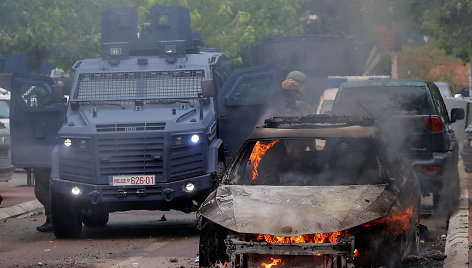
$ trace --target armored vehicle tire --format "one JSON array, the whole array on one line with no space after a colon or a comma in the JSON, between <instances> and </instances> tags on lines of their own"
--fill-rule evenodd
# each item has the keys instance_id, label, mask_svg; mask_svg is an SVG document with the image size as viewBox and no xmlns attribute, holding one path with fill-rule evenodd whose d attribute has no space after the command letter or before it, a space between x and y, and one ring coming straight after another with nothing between
<instances>
[{"instance_id":1,"label":"armored vehicle tire","mask_svg":"<svg viewBox=\"0 0 472 268\"><path fill-rule=\"evenodd\" d=\"M226 239L227 233L223 228L205 219L200 232L199 253L199 267L209 267L214 266L218 261L222 264L230 260L226 253L226 246L224 240Z\"/></svg>"},{"instance_id":2,"label":"armored vehicle tire","mask_svg":"<svg viewBox=\"0 0 472 268\"><path fill-rule=\"evenodd\" d=\"M108 223L109 219L109 212L102 208L94 208L96 209L91 209L90 213L88 212L83 216L82 221L86 227L97 227L104 226Z\"/></svg>"},{"instance_id":3,"label":"armored vehicle tire","mask_svg":"<svg viewBox=\"0 0 472 268\"><path fill-rule=\"evenodd\" d=\"M73 200L66 198L58 196L51 190L51 213L54 233L57 238L76 238L80 235L82 228L82 221L79 209L75 205Z\"/></svg>"}]
</instances>

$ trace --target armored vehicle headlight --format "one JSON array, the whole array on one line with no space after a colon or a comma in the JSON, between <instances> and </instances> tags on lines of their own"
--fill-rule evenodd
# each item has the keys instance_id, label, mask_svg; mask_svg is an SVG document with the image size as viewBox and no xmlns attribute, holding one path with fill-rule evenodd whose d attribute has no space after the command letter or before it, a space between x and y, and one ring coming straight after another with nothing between
<instances>
[{"instance_id":1,"label":"armored vehicle headlight","mask_svg":"<svg viewBox=\"0 0 472 268\"><path fill-rule=\"evenodd\" d=\"M79 195L81 191L79 187L76 186L72 188L71 191L73 195Z\"/></svg>"},{"instance_id":2,"label":"armored vehicle headlight","mask_svg":"<svg viewBox=\"0 0 472 268\"><path fill-rule=\"evenodd\" d=\"M192 183L187 183L185 186L186 191L189 192L193 191L195 189L195 185Z\"/></svg>"},{"instance_id":3,"label":"armored vehicle headlight","mask_svg":"<svg viewBox=\"0 0 472 268\"><path fill-rule=\"evenodd\" d=\"M175 136L173 139L173 144L176 145L182 145L183 140L181 136Z\"/></svg>"},{"instance_id":4,"label":"armored vehicle headlight","mask_svg":"<svg viewBox=\"0 0 472 268\"><path fill-rule=\"evenodd\" d=\"M72 143L71 139L65 139L64 141L64 145L68 147L69 147L73 144Z\"/></svg>"},{"instance_id":5,"label":"armored vehicle headlight","mask_svg":"<svg viewBox=\"0 0 472 268\"><path fill-rule=\"evenodd\" d=\"M79 147L82 149L87 149L88 147L88 141L86 140L80 140L79 143Z\"/></svg>"},{"instance_id":6,"label":"armored vehicle headlight","mask_svg":"<svg viewBox=\"0 0 472 268\"><path fill-rule=\"evenodd\" d=\"M195 134L191 136L191 141L194 143L198 143L200 139L199 135Z\"/></svg>"}]
</instances>

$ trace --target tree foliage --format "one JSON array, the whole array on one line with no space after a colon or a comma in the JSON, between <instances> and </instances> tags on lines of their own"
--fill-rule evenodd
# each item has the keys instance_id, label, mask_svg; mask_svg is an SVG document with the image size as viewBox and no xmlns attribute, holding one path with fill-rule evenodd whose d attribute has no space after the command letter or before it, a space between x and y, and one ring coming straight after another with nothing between
<instances>
[{"instance_id":1,"label":"tree foliage","mask_svg":"<svg viewBox=\"0 0 472 268\"><path fill-rule=\"evenodd\" d=\"M417 29L426 35L441 48L445 50L447 53L452 54L460 58L465 62L470 62L472 53L472 45L470 41L472 38L472 3L468 0L450 0L446 1L436 0L411 0L408 8L411 17L414 22Z\"/></svg>"},{"instance_id":2,"label":"tree foliage","mask_svg":"<svg viewBox=\"0 0 472 268\"><path fill-rule=\"evenodd\" d=\"M447 55L444 51L440 49L431 43L428 43L423 46L418 46L410 42L410 43L403 47L402 51L399 54L399 77L413 79L424 79L434 81L444 81L449 83L454 88L458 88L463 82L468 80L467 66L464 66L461 60L451 55Z\"/></svg>"},{"instance_id":3,"label":"tree foliage","mask_svg":"<svg viewBox=\"0 0 472 268\"><path fill-rule=\"evenodd\" d=\"M108 1L86 0L43 0L39 1L17 0L17 1L0 1L0 53L7 55L20 51L27 55L28 62L34 66L37 72L40 63L48 61L54 62L60 67L68 69L78 59L98 56L100 49L100 25L101 11L107 7L137 6L141 17L140 22L149 21L150 7L154 5L179 5L188 7L191 13L192 26L194 31L200 32L207 47L222 48L236 67L248 63L249 48L266 37L275 36L286 36L300 33L304 30L299 23L299 18L307 12L301 9L306 0L191 0L114 0Z\"/></svg>"},{"instance_id":4,"label":"tree foliage","mask_svg":"<svg viewBox=\"0 0 472 268\"><path fill-rule=\"evenodd\" d=\"M86 0L69 1L65 0L48 0L40 1L19 0L15 1L0 1L0 53L7 55L17 52L22 52L26 54L28 62L38 71L40 64L48 61L53 62L63 68L69 68L76 59L97 55L100 49L98 45L100 38L99 32L100 26L99 18L101 9L107 6L104 1Z\"/></svg>"}]
</instances>

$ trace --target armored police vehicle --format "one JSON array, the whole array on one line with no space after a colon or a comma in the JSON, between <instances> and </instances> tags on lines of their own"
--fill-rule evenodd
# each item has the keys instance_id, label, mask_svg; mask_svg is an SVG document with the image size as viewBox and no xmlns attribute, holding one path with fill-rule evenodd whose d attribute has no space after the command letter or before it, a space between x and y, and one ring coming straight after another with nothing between
<instances>
[{"instance_id":1,"label":"armored police vehicle","mask_svg":"<svg viewBox=\"0 0 472 268\"><path fill-rule=\"evenodd\" d=\"M213 49L201 50L202 42L194 38L190 28L190 17L187 8L175 6L154 6L151 10L152 23L142 25L138 35L137 8L116 8L105 10L102 15L102 58L79 60L73 67L75 74L68 101L64 100L61 89L50 78L17 73L13 78L11 126L13 147L12 158L15 166L25 168L51 168L50 186L52 218L56 237L78 237L83 226L98 226L107 224L109 212L131 210L166 210L173 209L189 212L197 208L217 182L226 161L257 122L268 96L272 96L273 72L270 67L254 67L231 73L224 54Z\"/></svg>"}]
</instances>

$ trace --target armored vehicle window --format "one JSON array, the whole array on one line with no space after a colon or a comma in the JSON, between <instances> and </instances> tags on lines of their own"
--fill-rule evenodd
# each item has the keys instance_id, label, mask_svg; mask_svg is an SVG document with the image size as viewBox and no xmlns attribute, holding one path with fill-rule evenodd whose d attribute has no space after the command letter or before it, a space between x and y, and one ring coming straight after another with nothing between
<instances>
[{"instance_id":1,"label":"armored vehicle window","mask_svg":"<svg viewBox=\"0 0 472 268\"><path fill-rule=\"evenodd\" d=\"M39 107L43 107L50 103L50 95L45 87L40 85L32 85L22 84L20 88L20 95L22 100L26 105L27 106L33 108Z\"/></svg>"},{"instance_id":2,"label":"armored vehicle window","mask_svg":"<svg viewBox=\"0 0 472 268\"><path fill-rule=\"evenodd\" d=\"M144 82L144 97L161 97L184 96L198 96L198 94L202 92L201 81L205 79L204 72L203 70L198 70L194 71L162 71L148 72L144 73L145 77Z\"/></svg>"},{"instance_id":3,"label":"armored vehicle window","mask_svg":"<svg viewBox=\"0 0 472 268\"><path fill-rule=\"evenodd\" d=\"M169 24L169 20L168 13L160 13L158 17L158 25L163 25L167 26Z\"/></svg>"},{"instance_id":4,"label":"armored vehicle window","mask_svg":"<svg viewBox=\"0 0 472 268\"><path fill-rule=\"evenodd\" d=\"M9 114L10 110L8 101L6 100L0 100L0 118L9 118Z\"/></svg>"},{"instance_id":5,"label":"armored vehicle window","mask_svg":"<svg viewBox=\"0 0 472 268\"><path fill-rule=\"evenodd\" d=\"M226 183L247 185L251 184L258 185L310 186L323 185L348 185L375 184L380 182L382 172L379 158L373 142L369 140L355 139L342 140L338 139L294 139L290 140L282 140L260 141L249 143L231 171L231 175Z\"/></svg>"},{"instance_id":6,"label":"armored vehicle window","mask_svg":"<svg viewBox=\"0 0 472 268\"><path fill-rule=\"evenodd\" d=\"M166 97L196 97L202 92L201 85L201 81L205 79L205 74L203 70L188 70L184 71L161 71L139 72L103 73L84 74L80 74L78 86L75 96L76 99L92 100L115 99L153 98Z\"/></svg>"},{"instance_id":7,"label":"armored vehicle window","mask_svg":"<svg viewBox=\"0 0 472 268\"><path fill-rule=\"evenodd\" d=\"M431 108L429 99L425 88L413 86L409 87L395 86L383 86L373 87L362 87L344 88L342 94L338 94L335 103L335 107L334 113L340 115L353 115L374 116L381 114L399 114L422 115L426 115L431 113Z\"/></svg>"},{"instance_id":8,"label":"armored vehicle window","mask_svg":"<svg viewBox=\"0 0 472 268\"><path fill-rule=\"evenodd\" d=\"M76 94L77 99L104 99L115 98L138 97L138 89L139 73L126 72L128 73L106 73L84 74L80 74L79 79L78 90Z\"/></svg>"},{"instance_id":9,"label":"armored vehicle window","mask_svg":"<svg viewBox=\"0 0 472 268\"><path fill-rule=\"evenodd\" d=\"M247 105L264 104L268 98L271 93L270 87L273 83L271 77L263 77L263 78L247 80L239 83L237 88L231 96L228 105Z\"/></svg>"}]
</instances>

